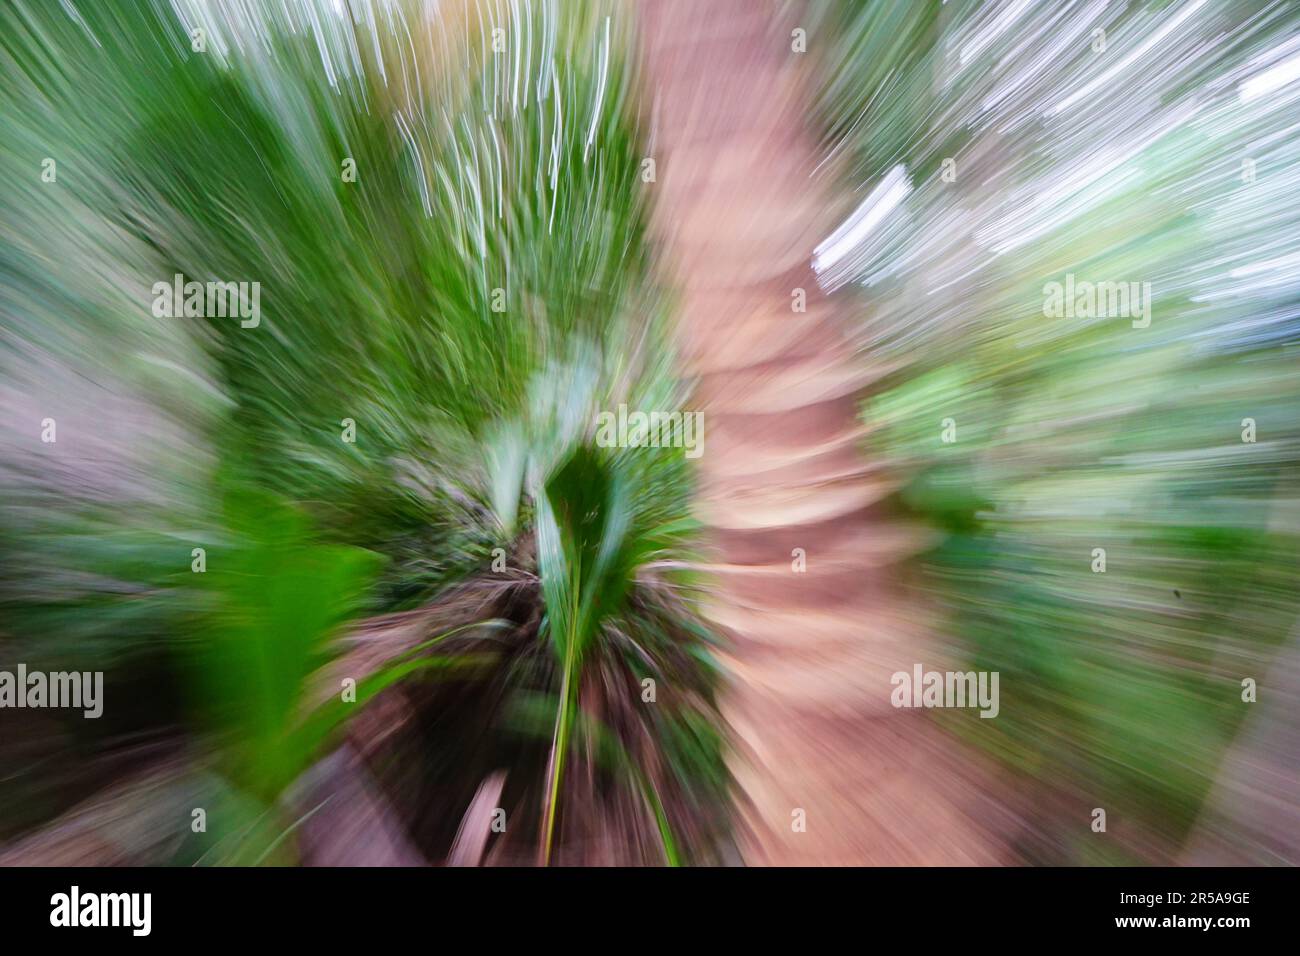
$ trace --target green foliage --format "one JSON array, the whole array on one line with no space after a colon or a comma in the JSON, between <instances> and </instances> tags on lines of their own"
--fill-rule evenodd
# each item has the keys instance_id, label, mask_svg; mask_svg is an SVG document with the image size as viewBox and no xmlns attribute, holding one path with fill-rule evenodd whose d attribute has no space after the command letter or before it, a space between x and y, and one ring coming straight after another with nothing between
<instances>
[{"instance_id":1,"label":"green foliage","mask_svg":"<svg viewBox=\"0 0 1300 956\"><path fill-rule=\"evenodd\" d=\"M560 703L547 788L546 817L543 826L543 860L549 861L553 845L560 787L575 716L583 659L605 615L617 611L630 583L630 572L635 569L626 553L628 512L621 479L589 449L581 448L548 482L539 503L537 529L539 570L547 614L547 631L563 666Z\"/></svg>"},{"instance_id":2,"label":"green foliage","mask_svg":"<svg viewBox=\"0 0 1300 956\"><path fill-rule=\"evenodd\" d=\"M110 689L145 664L178 684L167 709L144 704L115 734L185 734L215 769L204 779L243 830L185 849L178 862L292 862L296 855L284 797L296 778L386 693L417 710L461 692L474 698L492 735L479 748L494 760L513 732L492 722L499 699L563 688L569 735L586 667L627 660L629 641L641 640L656 667L680 680L684 703L639 723L662 739L712 719L712 674L687 606L651 593L647 565L686 553L690 479L680 455L583 452L596 410L620 399L673 409L682 395L646 248L638 127L623 23L615 4L531 4L506 10L509 56L489 49L499 10L449 4L436 15L397 4L377 23L323 11L328 29L288 21L288 7L194 9L160 1L135 4L10 4L0 11L0 175L17 185L0 196L0 307L7 324L0 365L17 392L47 404L77 396L89 434L120 423L102 448L60 440L82 457L37 456L25 447L2 475L8 502L0 592L2 634L37 660L106 664ZM344 651L339 640L365 616L405 610L458 619L359 680L357 704L317 700L309 688ZM163 318L150 314L152 284L184 279L260 282L260 326L248 329L231 317ZM718 843L716 826L690 847L672 839L701 809L657 796L674 771L649 774L627 760L610 764L610 791L642 801L641 815L678 861ZM702 737L681 768L692 794L726 800L720 740ZM569 665L561 677L529 656L544 611L547 640ZM488 569L494 547L507 548L512 576L496 579ZM58 158L57 186L32 177L44 155ZM207 52L190 49L188 16L207 30ZM412 831L429 815L450 818L464 806L419 807ZM463 624L455 601L464 588L479 602ZM190 572L190 550L205 547L208 571ZM343 419L355 421L356 442L342 440ZM428 749L450 753L460 741L432 741ZM530 548L534 534L565 549Z\"/></svg>"},{"instance_id":3,"label":"green foliage","mask_svg":"<svg viewBox=\"0 0 1300 956\"><path fill-rule=\"evenodd\" d=\"M227 544L209 554L210 567L202 577L206 599L204 613L185 652L205 725L221 739L220 749L232 781L269 802L306 768L314 753L304 748L296 729L303 716L306 680L329 660L339 629L359 611L382 557L356 548L323 544L311 534L304 514L278 503L266 493L240 489L227 493L222 511L230 534Z\"/></svg>"},{"instance_id":4,"label":"green foliage","mask_svg":"<svg viewBox=\"0 0 1300 956\"><path fill-rule=\"evenodd\" d=\"M947 611L947 625L974 667L1001 672L1002 708L998 720L952 720L953 727L1033 779L1048 806L1101 792L1146 842L1138 860L1175 859L1248 709L1240 701L1240 678L1260 675L1293 628L1300 525L1292 503L1300 446L1295 273L1272 258L1300 222L1300 210L1284 174L1297 155L1281 131L1283 110L1266 100L1247 102L1223 77L1252 73L1296 27L1294 10L1257 22L1250 4L1220 4L1135 60L1127 55L1177 10L1171 5L1132 5L1062 33L1046 8L1023 8L1000 31L988 8L950 4L830 4L819 7L826 55L821 108L828 149L859 196L901 163L913 190L867 244L857 279L863 348L900 368L863 406L875 454L906 481L898 503L947 533L939 547L920 562L922 592ZM1046 285L1071 273L1086 281L1149 281L1152 291L1147 328L1125 316L1055 316L1045 310ZM1079 861L1067 824L1045 809L1032 855L1051 862ZM1246 182L1241 166L1246 142L1255 163L1275 173ZM1182 56L1183 44L1213 44L1213 57ZM1092 28L1104 26L1111 43L1104 54L1094 50ZM1113 70L1115 79L1090 97L1075 94ZM938 176L942 157L956 157L956 179ZM1092 572L1094 548L1106 550L1106 573ZM1246 417L1257 422L1257 442L1242 441ZM1051 58L1026 59L1044 44L1055 44ZM956 441L941 438L946 419L955 420Z\"/></svg>"}]
</instances>

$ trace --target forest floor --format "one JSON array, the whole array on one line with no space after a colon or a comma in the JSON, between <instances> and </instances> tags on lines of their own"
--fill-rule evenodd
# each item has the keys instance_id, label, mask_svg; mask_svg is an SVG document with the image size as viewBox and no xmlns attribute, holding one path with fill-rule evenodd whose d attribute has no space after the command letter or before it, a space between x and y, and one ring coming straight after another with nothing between
<instances>
[{"instance_id":1,"label":"forest floor","mask_svg":"<svg viewBox=\"0 0 1300 956\"><path fill-rule=\"evenodd\" d=\"M739 744L733 768L745 797L742 854L750 864L791 865L905 864L968 865L1012 862L1005 835L1016 828L983 757L944 734L924 711L892 708L890 675L920 662L928 669L948 670L925 604L907 592L898 564L927 544L926 531L890 515L886 499L897 485L862 452L871 428L858 415L862 392L888 371L861 360L848 340L848 299L822 297L810 265L814 245L837 225L844 203L828 193L830 177L810 178L819 160L812 124L809 55L792 52L791 24L776 23L776 6L744 0L657 0L642 7L643 76L652 113L649 148L656 162L655 234L665 261L665 279L678 293L680 349L697 385L693 409L703 410L706 445L700 464L700 513L708 528L716 585L705 613L730 635L730 682L723 709ZM796 289L805 290L806 310L796 311Z\"/></svg>"}]
</instances>

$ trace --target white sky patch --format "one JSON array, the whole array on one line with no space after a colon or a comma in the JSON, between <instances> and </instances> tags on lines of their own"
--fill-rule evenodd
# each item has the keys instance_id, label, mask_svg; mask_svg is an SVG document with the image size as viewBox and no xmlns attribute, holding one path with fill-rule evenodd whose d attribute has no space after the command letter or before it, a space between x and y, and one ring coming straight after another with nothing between
<instances>
[{"instance_id":1,"label":"white sky patch","mask_svg":"<svg viewBox=\"0 0 1300 956\"><path fill-rule=\"evenodd\" d=\"M599 86L588 135L584 149L584 165L587 160L588 151L593 143L604 99L608 70L610 39L610 17L606 16L605 20L604 41L601 64Z\"/></svg>"},{"instance_id":2,"label":"white sky patch","mask_svg":"<svg viewBox=\"0 0 1300 956\"><path fill-rule=\"evenodd\" d=\"M1296 55L1240 83L1238 87L1239 96L1242 102L1250 102L1290 84L1300 78L1300 55Z\"/></svg>"},{"instance_id":3,"label":"white sky patch","mask_svg":"<svg viewBox=\"0 0 1300 956\"><path fill-rule=\"evenodd\" d=\"M1030 5L1030 0L1016 0L998 13L986 27L960 48L959 55L960 66L964 67L1003 33Z\"/></svg>"},{"instance_id":4,"label":"white sky patch","mask_svg":"<svg viewBox=\"0 0 1300 956\"><path fill-rule=\"evenodd\" d=\"M977 240L1001 255L1034 242L1055 230L1062 228L1139 181L1142 173L1130 165L1162 138L1195 117L1195 104L1185 103L1154 121L1144 137L1137 139L1114 136L1097 144L1096 152L1080 158L1075 164L1058 170L1045 186L1016 197L1012 209L977 232Z\"/></svg>"},{"instance_id":5,"label":"white sky patch","mask_svg":"<svg viewBox=\"0 0 1300 956\"><path fill-rule=\"evenodd\" d=\"M1251 263L1231 270L1229 274L1232 279L1240 279L1260 276L1264 277L1254 284L1254 287L1278 285L1285 286L1295 285L1300 276L1300 252L1268 260Z\"/></svg>"},{"instance_id":6,"label":"white sky patch","mask_svg":"<svg viewBox=\"0 0 1300 956\"><path fill-rule=\"evenodd\" d=\"M855 250L884 219L902 203L912 188L904 165L900 164L892 168L889 172L846 221L814 249L813 268L820 275L826 272Z\"/></svg>"},{"instance_id":7,"label":"white sky patch","mask_svg":"<svg viewBox=\"0 0 1300 956\"><path fill-rule=\"evenodd\" d=\"M1051 68L1059 63L1063 55L1077 44L1081 36L1086 34L1092 24L1105 10L1108 0L1097 0L1093 4L1061 21L1051 21L1046 29L1040 27L1018 54L1014 50L997 65L999 69L1005 64L1024 64L984 98L979 107L980 113L990 111L1008 97L1050 75Z\"/></svg>"},{"instance_id":8,"label":"white sky patch","mask_svg":"<svg viewBox=\"0 0 1300 956\"><path fill-rule=\"evenodd\" d=\"M1109 83L1149 52L1203 6L1207 0L1192 0L1145 40L1127 54L1116 64L1047 110L1047 116L1055 115L1067 109Z\"/></svg>"},{"instance_id":9,"label":"white sky patch","mask_svg":"<svg viewBox=\"0 0 1300 956\"><path fill-rule=\"evenodd\" d=\"M432 216L431 202L424 170L423 159L412 132L404 120L400 112L395 112L394 116L400 131L410 150L413 165L418 176L418 183L422 206L427 218Z\"/></svg>"},{"instance_id":10,"label":"white sky patch","mask_svg":"<svg viewBox=\"0 0 1300 956\"><path fill-rule=\"evenodd\" d=\"M552 233L556 207L556 200L558 193L558 178L560 139L560 132L562 128L563 118L560 89L556 70L551 68L551 78L555 102L555 115L553 127L553 136L551 148L551 164L550 177L552 197L550 215L548 222L548 235Z\"/></svg>"}]
</instances>

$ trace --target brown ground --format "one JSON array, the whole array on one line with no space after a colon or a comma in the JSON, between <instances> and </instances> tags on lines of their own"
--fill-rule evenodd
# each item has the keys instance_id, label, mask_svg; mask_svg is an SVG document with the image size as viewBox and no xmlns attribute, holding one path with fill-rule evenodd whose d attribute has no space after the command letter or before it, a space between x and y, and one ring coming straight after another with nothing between
<instances>
[{"instance_id":1,"label":"brown ground","mask_svg":"<svg viewBox=\"0 0 1300 956\"><path fill-rule=\"evenodd\" d=\"M709 615L734 634L733 681L724 709L743 746L734 769L750 802L744 856L755 864L985 864L1007 862L1005 810L977 756L942 734L924 712L891 708L889 675L919 662L929 669L947 669L914 600L906 605L893 565L923 545L921 532L888 518L881 503L895 485L860 452L865 431L857 415L860 391L886 371L859 360L844 337L850 305L821 297L809 265L813 247L847 210L831 208L827 177L809 178L819 159L811 132L807 74L815 62L815 36L803 56L790 50L799 10L752 0L649 0L641 6L645 80L653 97L656 225L670 283L680 290L680 346L699 383L693 407L705 411L701 509L718 555L718 589ZM807 313L792 311L793 288L807 291ZM806 573L791 569L795 547L806 552ZM806 832L794 832L794 810L806 811Z\"/></svg>"}]
</instances>

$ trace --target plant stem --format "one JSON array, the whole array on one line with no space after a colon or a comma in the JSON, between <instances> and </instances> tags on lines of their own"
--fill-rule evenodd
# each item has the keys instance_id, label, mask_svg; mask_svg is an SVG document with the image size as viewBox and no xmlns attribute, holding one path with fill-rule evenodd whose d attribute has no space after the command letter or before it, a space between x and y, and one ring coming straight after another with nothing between
<instances>
[{"instance_id":1,"label":"plant stem","mask_svg":"<svg viewBox=\"0 0 1300 956\"><path fill-rule=\"evenodd\" d=\"M560 704L548 770L549 781L547 791L547 799L543 827L543 838L540 863L544 866L549 866L552 850L560 787L565 757L567 751L576 700L575 659L575 649L576 641L570 640L566 652Z\"/></svg>"}]
</instances>

